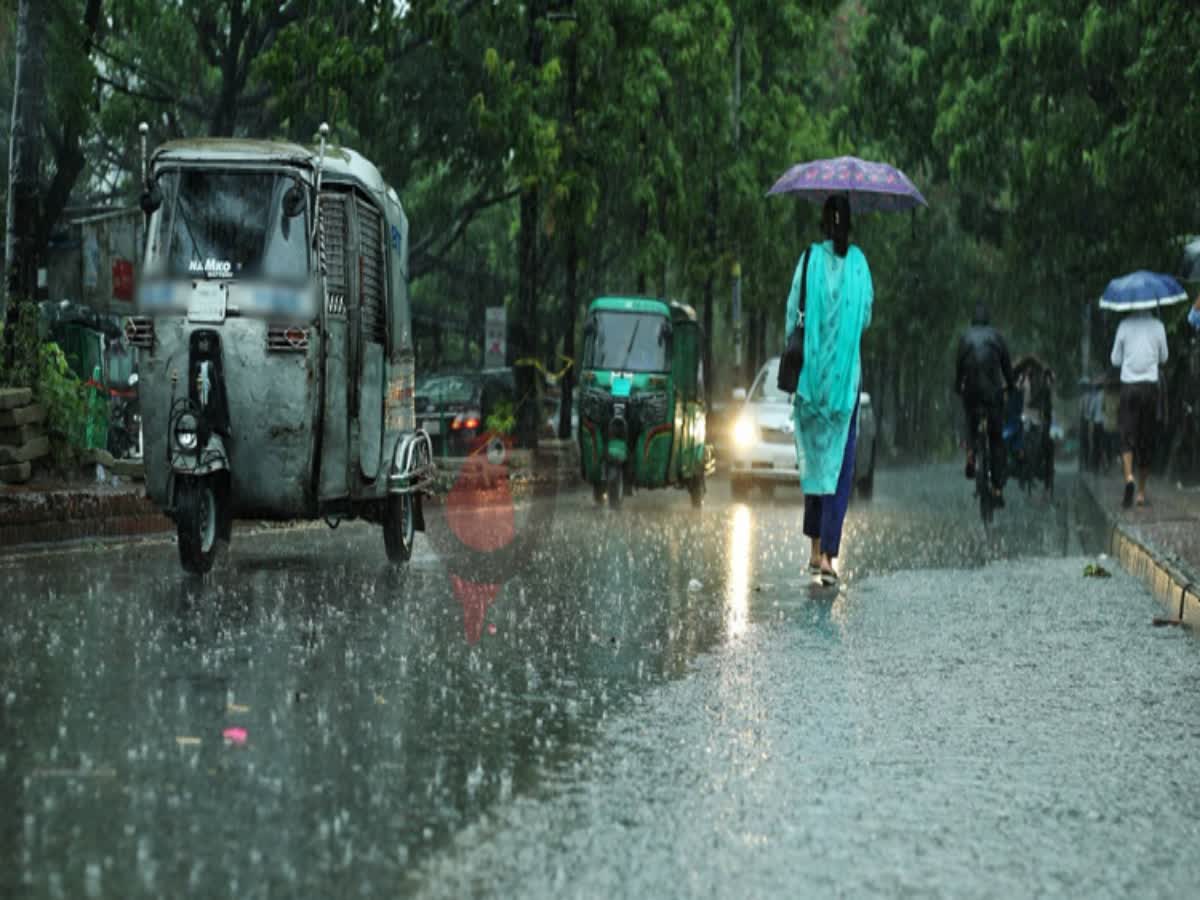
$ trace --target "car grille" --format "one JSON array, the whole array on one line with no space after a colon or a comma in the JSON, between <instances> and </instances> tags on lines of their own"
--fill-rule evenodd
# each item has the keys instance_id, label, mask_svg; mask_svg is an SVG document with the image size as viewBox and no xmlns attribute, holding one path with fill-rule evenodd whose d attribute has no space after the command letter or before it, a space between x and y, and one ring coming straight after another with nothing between
<instances>
[{"instance_id":1,"label":"car grille","mask_svg":"<svg viewBox=\"0 0 1200 900\"><path fill-rule=\"evenodd\" d=\"M763 427L761 429L762 438L765 443L778 444L792 444L795 440L792 432L777 428Z\"/></svg>"}]
</instances>

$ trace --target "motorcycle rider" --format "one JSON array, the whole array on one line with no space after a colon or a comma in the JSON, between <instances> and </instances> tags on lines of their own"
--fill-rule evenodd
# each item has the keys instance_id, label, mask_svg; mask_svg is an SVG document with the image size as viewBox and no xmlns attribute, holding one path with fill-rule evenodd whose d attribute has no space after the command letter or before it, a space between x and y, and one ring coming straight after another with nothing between
<instances>
[{"instance_id":1,"label":"motorcycle rider","mask_svg":"<svg viewBox=\"0 0 1200 900\"><path fill-rule=\"evenodd\" d=\"M962 398L967 428L967 455L965 473L967 479L975 478L974 438L981 414L986 416L992 462L991 481L997 504L1003 506L1002 492L1006 478L1006 454L1003 439L1004 393L1016 387L1008 348L1001 334L989 324L988 310L981 300L976 306L971 325L965 330L959 341L954 389Z\"/></svg>"}]
</instances>

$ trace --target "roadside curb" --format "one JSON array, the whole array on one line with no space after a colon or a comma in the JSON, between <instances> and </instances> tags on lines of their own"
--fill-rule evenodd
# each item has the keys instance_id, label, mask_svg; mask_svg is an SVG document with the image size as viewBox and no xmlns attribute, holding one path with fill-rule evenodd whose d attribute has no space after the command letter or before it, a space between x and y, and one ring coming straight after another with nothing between
<instances>
[{"instance_id":1,"label":"roadside curb","mask_svg":"<svg viewBox=\"0 0 1200 900\"><path fill-rule=\"evenodd\" d=\"M1173 620L1192 628L1200 627L1200 578L1195 577L1182 561L1160 550L1134 526L1119 520L1103 507L1095 497L1093 484L1090 479L1081 478L1087 494L1107 523L1108 531L1107 549L1110 556L1117 560L1125 571L1142 581L1158 600Z\"/></svg>"},{"instance_id":2,"label":"roadside curb","mask_svg":"<svg viewBox=\"0 0 1200 900\"><path fill-rule=\"evenodd\" d=\"M175 526L145 494L143 489L59 488L48 490L14 489L0 490L0 558L90 542L104 542L173 536ZM528 461L504 473L513 499L519 500L549 491L566 493L580 484L577 458L567 453L542 455L533 463ZM428 502L435 505L444 504L460 473L457 466L452 470L442 470ZM321 520L271 523L248 520L246 526L264 530L322 524Z\"/></svg>"},{"instance_id":3,"label":"roadside curb","mask_svg":"<svg viewBox=\"0 0 1200 900\"><path fill-rule=\"evenodd\" d=\"M55 490L44 492L10 493L0 494L0 554L32 545L67 542L92 538L131 537L168 531L174 526L144 494L125 491L106 493L85 491Z\"/></svg>"}]
</instances>

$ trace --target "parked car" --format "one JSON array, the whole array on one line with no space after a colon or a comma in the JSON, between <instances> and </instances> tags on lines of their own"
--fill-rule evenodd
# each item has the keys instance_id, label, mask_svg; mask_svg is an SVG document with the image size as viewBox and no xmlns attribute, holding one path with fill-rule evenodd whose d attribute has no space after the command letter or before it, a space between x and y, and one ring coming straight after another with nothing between
<instances>
[{"instance_id":1,"label":"parked car","mask_svg":"<svg viewBox=\"0 0 1200 900\"><path fill-rule=\"evenodd\" d=\"M735 499L745 498L752 487L757 486L769 495L778 484L799 487L799 472L790 396L779 391L776 386L779 358L775 356L762 365L748 393L741 389L734 391L734 399L741 404L733 418L731 441L731 488ZM877 425L869 393L861 392L859 401L858 432L854 482L859 496L869 498L873 491L877 441Z\"/></svg>"},{"instance_id":2,"label":"parked car","mask_svg":"<svg viewBox=\"0 0 1200 900\"><path fill-rule=\"evenodd\" d=\"M431 436L435 456L464 456L469 452L478 437L488 431L488 418L494 414L504 412L503 404L515 405L515 382L512 368L501 368L472 371L435 373L419 382L415 391L414 404L418 425Z\"/></svg>"}]
</instances>

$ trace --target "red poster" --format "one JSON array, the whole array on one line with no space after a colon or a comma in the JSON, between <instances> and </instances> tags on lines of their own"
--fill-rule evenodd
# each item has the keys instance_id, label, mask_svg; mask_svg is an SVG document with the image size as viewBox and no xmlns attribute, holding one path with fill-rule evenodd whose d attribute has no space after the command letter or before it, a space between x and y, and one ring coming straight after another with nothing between
<instances>
[{"instance_id":1,"label":"red poster","mask_svg":"<svg viewBox=\"0 0 1200 900\"><path fill-rule=\"evenodd\" d=\"M112 295L114 299L125 301L132 301L134 289L134 271L132 261L118 258L112 262Z\"/></svg>"}]
</instances>

